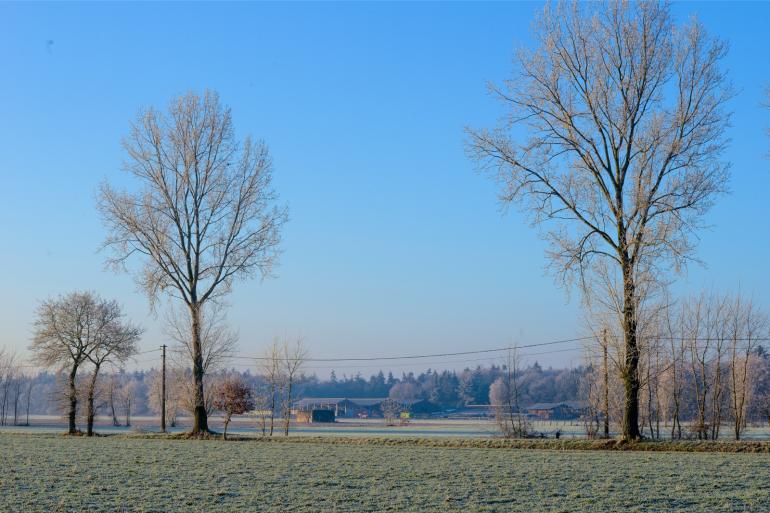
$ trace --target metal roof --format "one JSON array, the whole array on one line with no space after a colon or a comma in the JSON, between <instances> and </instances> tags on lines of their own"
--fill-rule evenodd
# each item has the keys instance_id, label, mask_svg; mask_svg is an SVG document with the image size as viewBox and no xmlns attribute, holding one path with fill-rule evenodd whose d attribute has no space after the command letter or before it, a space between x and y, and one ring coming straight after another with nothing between
<instances>
[{"instance_id":1,"label":"metal roof","mask_svg":"<svg viewBox=\"0 0 770 513\"><path fill-rule=\"evenodd\" d=\"M320 405L340 404L347 402L360 406L373 406L378 405L387 400L387 397L377 398L356 398L334 397L325 397L321 398L304 398L294 403L299 406Z\"/></svg>"},{"instance_id":2,"label":"metal roof","mask_svg":"<svg viewBox=\"0 0 770 513\"><path fill-rule=\"evenodd\" d=\"M588 405L582 401L562 401L560 402L555 402L547 403L549 402L538 403L528 406L523 409L528 410L551 410L561 406L563 406L574 409L579 409L584 408Z\"/></svg>"}]
</instances>

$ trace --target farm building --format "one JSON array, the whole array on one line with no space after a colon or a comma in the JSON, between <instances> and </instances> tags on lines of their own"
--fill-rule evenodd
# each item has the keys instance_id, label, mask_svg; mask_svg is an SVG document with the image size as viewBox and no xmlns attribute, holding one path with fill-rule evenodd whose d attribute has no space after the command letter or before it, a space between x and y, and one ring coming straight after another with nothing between
<instances>
[{"instance_id":1,"label":"farm building","mask_svg":"<svg viewBox=\"0 0 770 513\"><path fill-rule=\"evenodd\" d=\"M298 411L310 411L318 409L332 410L335 417L348 418L353 418L382 417L380 406L388 398L305 398L295 402L295 409Z\"/></svg>"},{"instance_id":2,"label":"farm building","mask_svg":"<svg viewBox=\"0 0 770 513\"><path fill-rule=\"evenodd\" d=\"M563 401L565 402L545 403L537 403L527 407L524 410L526 413L541 420L566 420L577 419L584 415L587 409L587 405L583 402L579 401Z\"/></svg>"},{"instance_id":3,"label":"farm building","mask_svg":"<svg viewBox=\"0 0 770 513\"><path fill-rule=\"evenodd\" d=\"M381 408L382 403L388 400L387 396L379 398L305 398L298 401L294 405L298 421L305 422L322 422L312 419L312 412L319 410L330 410L335 418L379 418L383 416ZM403 400L399 402L404 410L409 412L413 415L428 415L438 408L427 400Z\"/></svg>"}]
</instances>

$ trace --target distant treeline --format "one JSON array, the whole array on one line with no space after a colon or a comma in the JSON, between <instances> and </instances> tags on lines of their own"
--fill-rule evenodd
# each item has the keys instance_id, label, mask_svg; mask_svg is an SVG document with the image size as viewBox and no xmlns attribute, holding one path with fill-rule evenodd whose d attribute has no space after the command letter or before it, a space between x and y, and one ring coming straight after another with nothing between
<instances>
[{"instance_id":1,"label":"distant treeline","mask_svg":"<svg viewBox=\"0 0 770 513\"><path fill-rule=\"evenodd\" d=\"M432 402L440 409L454 409L470 404L489 404L489 386L504 373L504 366L492 365L459 371L439 371L430 369L416 375L412 371L397 377L391 372L380 371L366 378L360 373L338 377L334 370L328 379L321 379L315 375L304 375L298 380L296 397L346 397L351 398L374 397L392 397L398 399L424 399ZM154 415L156 407L150 398L160 371L154 369L147 371L104 373L101 382L113 384L115 400L108 404L108 393L103 393L99 406L99 415L111 415L113 405L119 420L123 422L126 406L130 407L130 415ZM521 395L523 404L572 400L580 399L580 383L590 370L584 367L569 369L542 368L537 362L521 372ZM34 377L24 377L25 383L20 389L18 418L26 413L26 394L29 389L30 414L61 414L60 396L61 380L56 373L42 372ZM218 374L239 375L256 389L264 386L264 379L250 371L225 370ZM13 403L13 387L10 387L8 403ZM9 411L7 421L12 421L13 411ZM130 401L123 397L130 389Z\"/></svg>"}]
</instances>

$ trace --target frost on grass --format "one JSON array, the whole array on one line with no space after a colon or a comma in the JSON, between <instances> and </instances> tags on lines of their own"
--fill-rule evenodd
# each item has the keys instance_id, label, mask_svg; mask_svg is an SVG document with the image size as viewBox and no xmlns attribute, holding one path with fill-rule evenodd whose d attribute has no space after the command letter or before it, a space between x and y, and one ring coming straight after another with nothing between
<instances>
[{"instance_id":1,"label":"frost on grass","mask_svg":"<svg viewBox=\"0 0 770 513\"><path fill-rule=\"evenodd\" d=\"M195 512L438 511L527 512L547 511L702 512L764 511L770 501L770 467L766 454L511 450L503 449L290 443L273 444L105 437L91 440L77 437L1 435L0 452L10 465L0 481L0 512Z\"/></svg>"}]
</instances>

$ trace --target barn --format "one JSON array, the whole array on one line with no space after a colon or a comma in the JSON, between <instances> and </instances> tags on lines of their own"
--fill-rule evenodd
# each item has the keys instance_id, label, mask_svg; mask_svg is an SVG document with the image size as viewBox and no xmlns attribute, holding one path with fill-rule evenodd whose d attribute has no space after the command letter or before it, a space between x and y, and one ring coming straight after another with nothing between
<instances>
[{"instance_id":1,"label":"barn","mask_svg":"<svg viewBox=\"0 0 770 513\"><path fill-rule=\"evenodd\" d=\"M587 405L583 402L579 401L562 401L564 402L542 403L537 403L529 406L524 409L526 413L540 420L570 420L577 419L584 415L587 409Z\"/></svg>"},{"instance_id":2,"label":"barn","mask_svg":"<svg viewBox=\"0 0 770 513\"><path fill-rule=\"evenodd\" d=\"M380 406L388 398L354 398L332 397L330 398L305 398L300 400L295 403L294 407L298 414L299 420L299 412L311 412L314 410L331 410L336 418L359 418L382 417ZM305 414L303 418L308 417Z\"/></svg>"}]
</instances>

